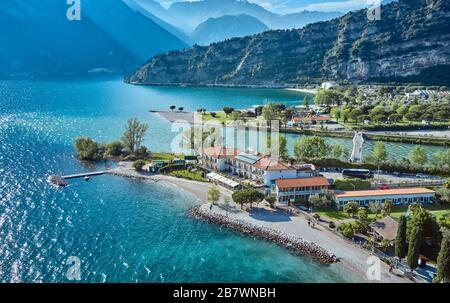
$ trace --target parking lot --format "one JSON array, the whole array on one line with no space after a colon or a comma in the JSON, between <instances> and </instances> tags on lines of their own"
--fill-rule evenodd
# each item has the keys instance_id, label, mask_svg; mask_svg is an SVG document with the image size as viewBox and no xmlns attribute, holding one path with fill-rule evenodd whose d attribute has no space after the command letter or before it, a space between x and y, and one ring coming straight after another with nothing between
<instances>
[{"instance_id":1,"label":"parking lot","mask_svg":"<svg viewBox=\"0 0 450 303\"><path fill-rule=\"evenodd\" d=\"M405 174L397 175L390 173L381 172L380 174L374 172L374 179L371 179L376 186L378 184L397 185L395 186L413 184L419 186L422 184L426 186L431 183L439 185L443 182L445 182L445 178L431 176L418 178L414 175L409 175ZM342 173L337 171L333 171L332 172L330 168L328 171L321 170L320 173L327 178L335 180L338 179L343 179Z\"/></svg>"}]
</instances>

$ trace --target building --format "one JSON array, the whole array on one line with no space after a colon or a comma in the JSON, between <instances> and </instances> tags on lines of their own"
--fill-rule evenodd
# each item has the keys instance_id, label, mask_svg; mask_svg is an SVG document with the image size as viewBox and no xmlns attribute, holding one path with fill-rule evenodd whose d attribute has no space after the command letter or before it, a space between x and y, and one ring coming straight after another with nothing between
<instances>
[{"instance_id":1,"label":"building","mask_svg":"<svg viewBox=\"0 0 450 303\"><path fill-rule=\"evenodd\" d=\"M327 124L331 122L331 118L330 116L318 115L312 115L310 116L306 116L302 117L296 116L291 119L291 121L293 125L310 124L318 124L322 123Z\"/></svg>"},{"instance_id":2,"label":"building","mask_svg":"<svg viewBox=\"0 0 450 303\"><path fill-rule=\"evenodd\" d=\"M326 81L321 84L321 88L326 90L335 88L339 86L337 82L333 81Z\"/></svg>"},{"instance_id":3,"label":"building","mask_svg":"<svg viewBox=\"0 0 450 303\"><path fill-rule=\"evenodd\" d=\"M397 221L391 217L387 216L370 224L373 230L376 235L377 239L382 240L384 239L389 241L392 244L395 239L396 239L397 235L398 225L399 225Z\"/></svg>"},{"instance_id":4,"label":"building","mask_svg":"<svg viewBox=\"0 0 450 303\"><path fill-rule=\"evenodd\" d=\"M261 184L272 190L275 185L275 180L282 179L303 178L317 176L316 168L311 164L291 165L282 161L266 156L240 152L237 150L221 147L209 147L204 149L199 160L201 165L208 169L226 173Z\"/></svg>"},{"instance_id":5,"label":"building","mask_svg":"<svg viewBox=\"0 0 450 303\"><path fill-rule=\"evenodd\" d=\"M281 179L275 181L276 185L276 190L275 190L278 203L280 204L287 205L291 202L297 202L308 201L310 196L315 194L322 195L326 189L327 190L330 185L329 180L322 176L316 176L312 177L308 177L291 179Z\"/></svg>"},{"instance_id":6,"label":"building","mask_svg":"<svg viewBox=\"0 0 450 303\"><path fill-rule=\"evenodd\" d=\"M349 202L357 202L361 206L369 207L369 203L383 203L387 200L391 200L395 206L404 205L408 205L414 203L433 204L435 200L435 191L424 188L401 188L397 189L377 190L352 191L335 193L335 198L338 209L342 207Z\"/></svg>"},{"instance_id":7,"label":"building","mask_svg":"<svg viewBox=\"0 0 450 303\"><path fill-rule=\"evenodd\" d=\"M229 159L235 156L238 152L237 150L224 147L207 147L202 150L199 160L199 164L206 168L210 170L220 171L224 171L228 170L229 166Z\"/></svg>"}]
</instances>

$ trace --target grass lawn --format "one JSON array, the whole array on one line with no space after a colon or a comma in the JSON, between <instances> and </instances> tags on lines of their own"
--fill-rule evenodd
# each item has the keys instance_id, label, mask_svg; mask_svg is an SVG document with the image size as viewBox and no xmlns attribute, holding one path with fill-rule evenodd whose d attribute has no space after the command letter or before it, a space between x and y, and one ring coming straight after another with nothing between
<instances>
[{"instance_id":1,"label":"grass lawn","mask_svg":"<svg viewBox=\"0 0 450 303\"><path fill-rule=\"evenodd\" d=\"M227 119L228 119L226 115L223 111L220 111L216 112L216 117L212 117L210 113L206 113L203 117L204 120L207 121L212 121L222 123L226 123Z\"/></svg>"},{"instance_id":2,"label":"grass lawn","mask_svg":"<svg viewBox=\"0 0 450 303\"><path fill-rule=\"evenodd\" d=\"M346 213L341 210L330 208L328 209L320 209L313 212L316 213L326 220L341 221L349 218ZM450 213L450 205L428 205L423 207L436 216L438 219L446 213ZM405 214L409 208L406 206L402 206L400 207L394 207L391 213L391 217L397 220L399 219L401 215ZM375 214L368 214L369 219L375 219Z\"/></svg>"},{"instance_id":3,"label":"grass lawn","mask_svg":"<svg viewBox=\"0 0 450 303\"><path fill-rule=\"evenodd\" d=\"M171 161L175 159L175 158L184 159L184 155L177 155L170 153L158 152L154 152L156 153L152 153L152 157L151 160L162 161Z\"/></svg>"},{"instance_id":4,"label":"grass lawn","mask_svg":"<svg viewBox=\"0 0 450 303\"><path fill-rule=\"evenodd\" d=\"M169 175L179 178L183 178L185 179L203 182L207 182L209 181L200 174L201 173L195 172L191 172L187 170L182 170L180 171L175 171L170 173Z\"/></svg>"},{"instance_id":5,"label":"grass lawn","mask_svg":"<svg viewBox=\"0 0 450 303\"><path fill-rule=\"evenodd\" d=\"M348 215L342 211L338 210L334 208L329 208L325 209L321 209L315 210L313 208L313 213L321 215L320 216L320 217L326 220L339 221L347 219L349 219Z\"/></svg>"}]
</instances>

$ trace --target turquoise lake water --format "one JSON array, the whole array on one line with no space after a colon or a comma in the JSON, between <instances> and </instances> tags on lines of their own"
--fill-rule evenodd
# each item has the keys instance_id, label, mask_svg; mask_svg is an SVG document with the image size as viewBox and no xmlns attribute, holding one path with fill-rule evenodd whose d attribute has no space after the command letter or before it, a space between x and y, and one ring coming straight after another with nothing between
<instances>
[{"instance_id":1,"label":"turquoise lake water","mask_svg":"<svg viewBox=\"0 0 450 303\"><path fill-rule=\"evenodd\" d=\"M187 209L194 204L194 199L166 185L127 180L110 176L94 177L91 182L71 181L71 187L59 191L46 184L48 174L64 174L94 169L82 165L74 157L73 139L81 135L104 141L120 138L126 119L136 117L151 124L146 144L153 150L169 150L173 135L169 124L161 118L148 112L149 109L164 109L173 104L192 110L203 107L213 111L229 105L239 108L272 101L294 104L302 101L303 95L286 91L274 90L143 87L125 85L117 78L75 79L64 81L0 81L0 281L53 282L66 282L67 259L70 255L81 259L81 277L83 282L331 282L347 282L359 280L340 265L324 266L304 256L297 256L275 245L192 220L187 215ZM402 153L408 150L409 145L392 145L392 149ZM349 140L332 139L349 145Z\"/></svg>"}]
</instances>

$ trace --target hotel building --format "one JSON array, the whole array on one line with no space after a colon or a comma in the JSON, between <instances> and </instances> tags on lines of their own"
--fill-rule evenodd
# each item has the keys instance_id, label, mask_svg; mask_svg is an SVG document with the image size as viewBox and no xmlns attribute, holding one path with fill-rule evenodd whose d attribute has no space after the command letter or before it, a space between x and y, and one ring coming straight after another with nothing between
<instances>
[{"instance_id":1,"label":"hotel building","mask_svg":"<svg viewBox=\"0 0 450 303\"><path fill-rule=\"evenodd\" d=\"M342 207L349 202L356 202L360 206L368 207L369 204L374 202L379 203L383 203L388 200L391 200L395 206L406 205L414 203L433 204L435 200L435 191L424 188L398 188L400 189L377 190L349 191L347 192L335 193L335 198L338 209Z\"/></svg>"},{"instance_id":2,"label":"hotel building","mask_svg":"<svg viewBox=\"0 0 450 303\"><path fill-rule=\"evenodd\" d=\"M327 190L330 185L329 180L322 176L316 176L314 177L300 178L290 179L276 180L276 194L278 203L284 205L289 205L290 202L308 202L310 195L322 195L326 189Z\"/></svg>"}]
</instances>

